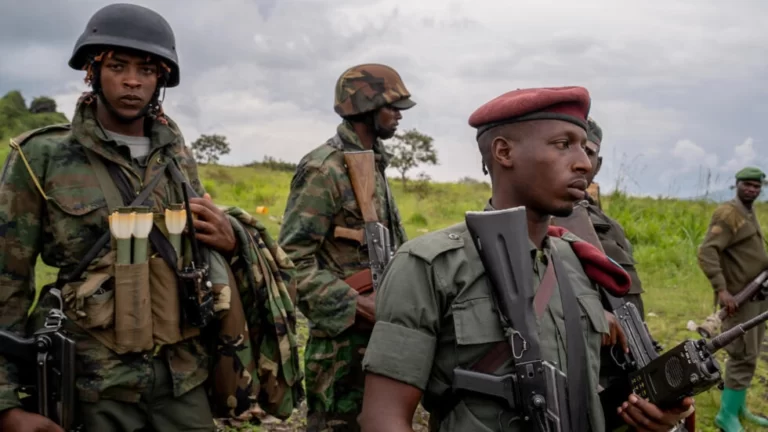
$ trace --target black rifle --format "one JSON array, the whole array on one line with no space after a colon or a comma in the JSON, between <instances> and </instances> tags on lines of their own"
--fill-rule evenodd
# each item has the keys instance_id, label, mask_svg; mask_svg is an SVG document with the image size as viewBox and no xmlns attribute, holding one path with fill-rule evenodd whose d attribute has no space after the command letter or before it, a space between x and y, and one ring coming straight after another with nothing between
<instances>
[{"instance_id":1,"label":"black rifle","mask_svg":"<svg viewBox=\"0 0 768 432\"><path fill-rule=\"evenodd\" d=\"M57 288L50 288L47 293L58 300L58 307L51 308L46 317L43 327L36 331L31 338L23 338L12 332L0 330L0 354L12 362L18 369L19 390L31 396L22 400L25 410L39 414L50 419L68 432L80 430L75 424L76 399L75 394L75 360L76 352L75 341L62 329L66 317L63 312L63 303L60 292Z\"/></svg>"},{"instance_id":2,"label":"black rifle","mask_svg":"<svg viewBox=\"0 0 768 432\"><path fill-rule=\"evenodd\" d=\"M639 396L647 399L662 409L677 406L683 398L694 396L708 390L721 381L721 369L714 355L718 351L751 329L766 322L768 318L768 310L747 321L719 335L708 342L704 339L694 340L689 339L679 344L663 354L655 358L646 366L628 374L627 382L622 384Z\"/></svg>"},{"instance_id":3,"label":"black rifle","mask_svg":"<svg viewBox=\"0 0 768 432\"><path fill-rule=\"evenodd\" d=\"M533 278L529 245L526 212L524 206L505 210L466 213L466 223L489 278L501 315L514 330L508 340L513 355L515 372L507 375L499 376L458 368L454 369L453 389L472 391L502 398L510 408L520 412L526 429L542 432L559 431L566 432L571 430L571 419L567 397L566 376L550 363L541 360L537 326L534 313Z\"/></svg>"},{"instance_id":4,"label":"black rifle","mask_svg":"<svg viewBox=\"0 0 768 432\"><path fill-rule=\"evenodd\" d=\"M193 222L192 214L190 207L187 182L181 182L186 213L188 238L193 252L189 265L184 266L178 274L180 282L180 293L182 304L182 312L187 323L193 326L201 328L206 327L214 317L212 284L209 277L209 265L203 258L200 251Z\"/></svg>"}]
</instances>

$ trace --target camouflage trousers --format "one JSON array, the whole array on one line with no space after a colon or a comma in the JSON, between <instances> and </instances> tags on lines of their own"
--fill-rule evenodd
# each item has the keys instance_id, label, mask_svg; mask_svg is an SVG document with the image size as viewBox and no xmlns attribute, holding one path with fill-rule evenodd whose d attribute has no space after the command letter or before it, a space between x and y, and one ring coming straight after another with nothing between
<instances>
[{"instance_id":1,"label":"camouflage trousers","mask_svg":"<svg viewBox=\"0 0 768 432\"><path fill-rule=\"evenodd\" d=\"M749 387L754 376L761 345L765 335L765 324L760 324L725 347L728 356L725 366L725 377L724 381L725 387L736 390L741 390ZM746 302L734 315L723 320L722 327L723 332L758 315L768 309L768 300Z\"/></svg>"},{"instance_id":2,"label":"camouflage trousers","mask_svg":"<svg viewBox=\"0 0 768 432\"><path fill-rule=\"evenodd\" d=\"M362 408L364 385L364 374L362 368L362 362L371 333L370 329L366 330L352 327L334 338L310 336L305 349L305 378L307 398L307 432L343 432L360 430L357 420Z\"/></svg>"}]
</instances>

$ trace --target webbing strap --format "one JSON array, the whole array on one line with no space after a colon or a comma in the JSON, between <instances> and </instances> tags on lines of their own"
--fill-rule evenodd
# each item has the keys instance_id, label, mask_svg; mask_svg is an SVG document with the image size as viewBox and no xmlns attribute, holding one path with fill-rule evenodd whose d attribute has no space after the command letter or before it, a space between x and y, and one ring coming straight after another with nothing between
<instances>
[{"instance_id":1,"label":"webbing strap","mask_svg":"<svg viewBox=\"0 0 768 432\"><path fill-rule=\"evenodd\" d=\"M92 151L83 147L96 176L99 181L102 191L105 196L110 213L117 207L123 204L117 204L120 195L114 182L111 180L105 165L99 156L92 154ZM88 251L70 274L61 275L57 278L56 285L60 290L64 284L78 279L103 248L109 243L111 235L108 229ZM160 180L163 176L165 169L163 169L153 178L130 204L130 206L134 206L143 205Z\"/></svg>"}]
</instances>

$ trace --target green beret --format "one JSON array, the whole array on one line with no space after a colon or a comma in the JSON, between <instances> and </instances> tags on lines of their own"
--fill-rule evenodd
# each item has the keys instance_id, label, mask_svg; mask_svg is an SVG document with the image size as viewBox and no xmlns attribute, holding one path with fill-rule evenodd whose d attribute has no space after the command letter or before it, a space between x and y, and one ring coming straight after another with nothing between
<instances>
[{"instance_id":1,"label":"green beret","mask_svg":"<svg viewBox=\"0 0 768 432\"><path fill-rule=\"evenodd\" d=\"M754 167L746 167L741 170L737 172L735 176L737 181L751 180L758 181L762 181L765 177L765 173L758 168Z\"/></svg>"},{"instance_id":2,"label":"green beret","mask_svg":"<svg viewBox=\"0 0 768 432\"><path fill-rule=\"evenodd\" d=\"M588 125L587 136L588 140L596 144L600 145L603 137L602 130L601 128L595 121L592 117L588 117Z\"/></svg>"}]
</instances>

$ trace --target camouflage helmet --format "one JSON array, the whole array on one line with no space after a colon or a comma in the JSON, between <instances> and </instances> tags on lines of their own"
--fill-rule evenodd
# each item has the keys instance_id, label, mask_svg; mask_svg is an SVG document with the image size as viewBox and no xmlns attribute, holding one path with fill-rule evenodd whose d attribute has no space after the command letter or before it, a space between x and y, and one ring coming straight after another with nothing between
<instances>
[{"instance_id":1,"label":"camouflage helmet","mask_svg":"<svg viewBox=\"0 0 768 432\"><path fill-rule=\"evenodd\" d=\"M363 64L349 68L338 78L335 89L335 100L334 109L341 117L345 117L373 111L385 106L390 105L400 110L406 110L416 105L410 98L410 94L406 88L399 74L391 67L380 64Z\"/></svg>"},{"instance_id":2,"label":"camouflage helmet","mask_svg":"<svg viewBox=\"0 0 768 432\"><path fill-rule=\"evenodd\" d=\"M170 69L166 87L176 87L179 83L179 69L174 34L170 25L161 15L150 9L138 5L118 3L106 6L96 12L87 23L84 31L78 39L68 64L72 69L81 70L88 64L88 55L100 47L120 47L138 50L160 57Z\"/></svg>"}]
</instances>

